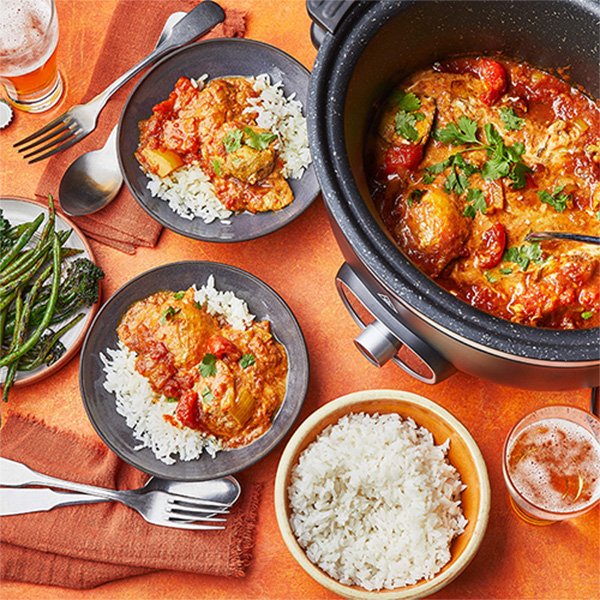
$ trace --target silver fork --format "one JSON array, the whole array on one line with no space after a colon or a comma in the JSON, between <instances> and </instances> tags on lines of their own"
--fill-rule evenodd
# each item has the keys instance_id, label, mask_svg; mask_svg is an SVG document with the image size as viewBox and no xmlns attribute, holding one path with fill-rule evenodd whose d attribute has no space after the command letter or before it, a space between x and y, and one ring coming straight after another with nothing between
<instances>
[{"instance_id":1,"label":"silver fork","mask_svg":"<svg viewBox=\"0 0 600 600\"><path fill-rule=\"evenodd\" d=\"M20 152L27 152L22 158L34 157L28 163L33 163L44 159L79 142L95 129L98 116L108 100L118 89L143 69L170 51L193 41L224 20L225 14L220 6L210 0L205 0L184 16L171 27L167 27L168 21L155 49L141 61L120 77L88 103L74 106L37 131L14 144Z\"/></svg>"},{"instance_id":2,"label":"silver fork","mask_svg":"<svg viewBox=\"0 0 600 600\"><path fill-rule=\"evenodd\" d=\"M219 517L206 517L207 514L228 514L228 505L214 501L197 499L186 496L155 490L150 491L130 490L118 491L60 479L41 474L21 463L0 457L0 485L14 487L41 485L89 494L98 497L120 502L137 511L148 523L182 529L205 530L225 529L224 523L226 519Z\"/></svg>"}]
</instances>

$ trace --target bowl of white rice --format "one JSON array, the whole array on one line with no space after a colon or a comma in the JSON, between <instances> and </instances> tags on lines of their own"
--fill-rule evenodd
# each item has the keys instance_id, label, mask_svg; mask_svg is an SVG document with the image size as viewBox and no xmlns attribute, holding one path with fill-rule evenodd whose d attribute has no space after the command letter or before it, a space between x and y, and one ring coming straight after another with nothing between
<instances>
[{"instance_id":1,"label":"bowl of white rice","mask_svg":"<svg viewBox=\"0 0 600 600\"><path fill-rule=\"evenodd\" d=\"M468 431L454 416L433 401L412 393L394 390L372 390L353 393L333 400L315 412L302 423L288 443L280 460L275 483L275 510L281 534L290 552L305 572L321 585L340 596L353 599L406 600L429 596L446 586L464 570L476 554L486 531L490 507L490 487L486 464L475 441Z\"/></svg>"},{"instance_id":2,"label":"bowl of white rice","mask_svg":"<svg viewBox=\"0 0 600 600\"><path fill-rule=\"evenodd\" d=\"M241 38L223 38L202 41L188 45L170 54L155 65L142 77L131 93L122 112L118 129L118 151L120 167L126 184L136 201L149 215L169 229L190 238L212 242L237 242L255 239L273 232L290 223L306 210L318 196L320 190L310 155L305 109L311 73L296 59L279 49L258 41ZM186 77L200 88L213 79L236 77L248 78L260 94L252 106L258 112L257 125L277 134L281 157L284 162L284 174L295 198L290 204L278 210L253 214L249 212L231 213L217 198L210 179L197 163L184 165L163 178L144 172L135 156L140 137L139 122L149 118L155 106L168 98L180 77Z\"/></svg>"}]
</instances>

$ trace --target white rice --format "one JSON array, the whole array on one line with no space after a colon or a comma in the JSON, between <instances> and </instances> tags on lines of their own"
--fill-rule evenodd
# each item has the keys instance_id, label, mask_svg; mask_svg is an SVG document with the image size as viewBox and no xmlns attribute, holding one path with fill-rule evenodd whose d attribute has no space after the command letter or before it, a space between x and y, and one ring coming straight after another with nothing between
<instances>
[{"instance_id":1,"label":"white rice","mask_svg":"<svg viewBox=\"0 0 600 600\"><path fill-rule=\"evenodd\" d=\"M199 458L204 451L213 457L222 447L221 442L216 438L185 427L180 427L165 419L165 416L174 416L178 403L168 401L166 397L153 392L147 379L135 370L136 353L130 350L119 341L117 348L108 348L105 354L100 354L106 378L102 386L115 397L117 413L125 418L127 426L132 429L134 438L140 442L134 449L150 448L158 460L171 465L177 460L190 461ZM214 278L211 274L206 284L195 291L195 301L205 305L211 314L219 314L225 317L231 326L237 329L245 329L252 323L254 316L249 313L246 303L229 291L218 291L215 287Z\"/></svg>"},{"instance_id":2,"label":"white rice","mask_svg":"<svg viewBox=\"0 0 600 600\"><path fill-rule=\"evenodd\" d=\"M301 454L293 470L288 492L291 528L308 558L325 572L343 584L360 586L367 590L394 589L432 578L451 558L450 545L453 538L463 532L467 523L460 505L460 493L465 489L456 470L447 460L449 440L436 447L432 434L409 419L404 420L396 414L374 415L360 413L344 416L335 424L328 427Z\"/></svg>"},{"instance_id":3,"label":"white rice","mask_svg":"<svg viewBox=\"0 0 600 600\"><path fill-rule=\"evenodd\" d=\"M283 174L286 179L300 179L311 162L306 119L302 112L302 103L295 98L295 93L285 98L282 81L271 85L269 74L262 74L253 79L253 87L261 95L250 100L245 112L257 112L257 125L276 134L279 139L279 152L284 164ZM166 177L161 178L150 172L146 173L149 179L147 186L152 195L168 202L170 208L183 218L191 220L198 217L208 223L218 220L226 222L233 213L224 207L218 199L209 178L202 170L198 163L181 166ZM192 82L199 89L203 88L209 75L205 74Z\"/></svg>"}]
</instances>

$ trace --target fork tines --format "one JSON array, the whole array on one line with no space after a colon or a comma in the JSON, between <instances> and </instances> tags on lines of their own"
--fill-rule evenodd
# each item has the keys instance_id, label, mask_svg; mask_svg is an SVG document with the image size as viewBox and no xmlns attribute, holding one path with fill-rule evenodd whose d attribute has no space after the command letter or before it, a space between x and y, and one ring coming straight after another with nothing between
<instances>
[{"instance_id":1,"label":"fork tines","mask_svg":"<svg viewBox=\"0 0 600 600\"><path fill-rule=\"evenodd\" d=\"M18 152L26 152L32 150L23 156L23 158L36 157L28 162L33 163L48 158L56 153L69 147L81 140L84 135L82 130L73 119L65 115L61 115L37 131L14 144L14 147L18 147Z\"/></svg>"}]
</instances>

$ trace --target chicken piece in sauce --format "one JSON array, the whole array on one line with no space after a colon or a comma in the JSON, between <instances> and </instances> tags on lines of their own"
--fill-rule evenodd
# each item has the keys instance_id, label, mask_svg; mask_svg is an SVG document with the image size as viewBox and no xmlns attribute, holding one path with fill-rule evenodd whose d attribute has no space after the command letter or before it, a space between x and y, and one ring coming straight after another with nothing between
<instances>
[{"instance_id":1,"label":"chicken piece in sauce","mask_svg":"<svg viewBox=\"0 0 600 600\"><path fill-rule=\"evenodd\" d=\"M124 315L117 330L120 340L131 350L137 353L136 370L148 379L154 392L177 402L176 418L171 421L178 426L191 428L220 439L225 449L245 446L268 430L285 395L288 365L285 349L272 336L269 321L254 322L245 330L236 330L195 302L194 289L184 292L162 291L134 303Z\"/></svg>"},{"instance_id":2,"label":"chicken piece in sauce","mask_svg":"<svg viewBox=\"0 0 600 600\"><path fill-rule=\"evenodd\" d=\"M293 193L283 174L283 162L278 151L279 140L274 133L256 126L256 111L248 111L249 100L258 96L250 80L240 77L214 79L200 90L187 78L181 77L167 100L155 106L151 118L140 122L140 142L135 156L145 170L163 177L185 164L198 163L212 183L217 197L226 208L235 212L246 210L253 213L280 209L293 202Z\"/></svg>"},{"instance_id":3,"label":"chicken piece in sauce","mask_svg":"<svg viewBox=\"0 0 600 600\"><path fill-rule=\"evenodd\" d=\"M399 246L418 267L448 291L472 305L497 316L532 326L567 329L594 327L600 325L600 248L567 242L525 242L530 231L564 231L600 235L600 175L596 133L600 130L600 109L598 103L558 78L524 64L476 57L459 57L420 71L401 83L384 103L370 133L365 154L370 191L384 223Z\"/></svg>"}]
</instances>

